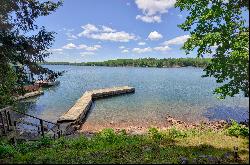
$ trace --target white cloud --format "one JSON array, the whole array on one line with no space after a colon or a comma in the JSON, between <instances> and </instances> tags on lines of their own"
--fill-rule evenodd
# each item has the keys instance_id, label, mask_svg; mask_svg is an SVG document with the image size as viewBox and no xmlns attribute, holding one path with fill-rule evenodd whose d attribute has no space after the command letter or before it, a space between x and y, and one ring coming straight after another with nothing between
<instances>
[{"instance_id":1,"label":"white cloud","mask_svg":"<svg viewBox=\"0 0 250 165\"><path fill-rule=\"evenodd\" d=\"M119 46L120 49L125 49L125 46Z\"/></svg>"},{"instance_id":2,"label":"white cloud","mask_svg":"<svg viewBox=\"0 0 250 165\"><path fill-rule=\"evenodd\" d=\"M59 52L64 50L59 48L57 49L50 49L50 51L55 52Z\"/></svg>"},{"instance_id":3,"label":"white cloud","mask_svg":"<svg viewBox=\"0 0 250 165\"><path fill-rule=\"evenodd\" d=\"M86 49L88 46L84 44L79 44L81 45L78 45L77 49Z\"/></svg>"},{"instance_id":4,"label":"white cloud","mask_svg":"<svg viewBox=\"0 0 250 165\"><path fill-rule=\"evenodd\" d=\"M149 15L153 15L159 13L166 13L168 9L172 8L172 6L173 8L176 2L176 0L135 0L135 2L138 8L142 10L144 12L142 13L147 13Z\"/></svg>"},{"instance_id":5,"label":"white cloud","mask_svg":"<svg viewBox=\"0 0 250 165\"><path fill-rule=\"evenodd\" d=\"M84 50L91 51L96 51L101 48L101 45L95 45L93 46L88 47Z\"/></svg>"},{"instance_id":6,"label":"white cloud","mask_svg":"<svg viewBox=\"0 0 250 165\"><path fill-rule=\"evenodd\" d=\"M125 49L121 51L123 52L121 53L129 53L129 50Z\"/></svg>"},{"instance_id":7,"label":"white cloud","mask_svg":"<svg viewBox=\"0 0 250 165\"><path fill-rule=\"evenodd\" d=\"M100 40L112 41L119 42L129 42L131 40L135 40L136 37L135 36L130 34L123 31L119 32L116 32L106 33L90 34L92 35L87 38L90 38Z\"/></svg>"},{"instance_id":8,"label":"white cloud","mask_svg":"<svg viewBox=\"0 0 250 165\"><path fill-rule=\"evenodd\" d=\"M49 49L50 52L54 54L63 54L63 49L57 48L59 49Z\"/></svg>"},{"instance_id":9,"label":"white cloud","mask_svg":"<svg viewBox=\"0 0 250 165\"><path fill-rule=\"evenodd\" d=\"M78 45L77 49L83 49L87 51L96 51L101 48L103 47L100 45L88 46L84 44L79 44L81 45Z\"/></svg>"},{"instance_id":10,"label":"white cloud","mask_svg":"<svg viewBox=\"0 0 250 165\"><path fill-rule=\"evenodd\" d=\"M187 40L187 39L191 37L188 35L182 35L184 36L179 36L172 39L164 42L163 45L180 45L184 44Z\"/></svg>"},{"instance_id":11,"label":"white cloud","mask_svg":"<svg viewBox=\"0 0 250 165\"><path fill-rule=\"evenodd\" d=\"M98 32L100 30L94 25L90 24L86 24L86 25L80 27L84 29L85 30L77 35L80 37L85 36L89 35L89 34L94 32Z\"/></svg>"},{"instance_id":12,"label":"white cloud","mask_svg":"<svg viewBox=\"0 0 250 165\"><path fill-rule=\"evenodd\" d=\"M82 49L88 51L96 51L101 48L103 47L100 45L96 45L90 46L83 44L78 45L78 46L72 43L70 43L62 47L62 49Z\"/></svg>"},{"instance_id":13,"label":"white cloud","mask_svg":"<svg viewBox=\"0 0 250 165\"><path fill-rule=\"evenodd\" d=\"M135 0L135 2L137 6L142 12L144 16L139 16L139 18L137 14L136 18L148 23L158 22L159 23L161 19L161 15L168 12L168 9L172 8L176 2L176 0ZM157 18L156 20L152 18Z\"/></svg>"},{"instance_id":14,"label":"white cloud","mask_svg":"<svg viewBox=\"0 0 250 165\"><path fill-rule=\"evenodd\" d=\"M153 50L149 47L145 48L134 48L132 51L139 54L142 53L150 52Z\"/></svg>"},{"instance_id":15,"label":"white cloud","mask_svg":"<svg viewBox=\"0 0 250 165\"><path fill-rule=\"evenodd\" d=\"M104 32L115 32L116 30L106 26L102 26L103 33Z\"/></svg>"},{"instance_id":16,"label":"white cloud","mask_svg":"<svg viewBox=\"0 0 250 165\"><path fill-rule=\"evenodd\" d=\"M138 19L144 22L149 23L154 23L155 22L159 23L163 20L161 20L161 16L156 15L152 16L144 15L146 16L140 15L138 15L137 14L136 19Z\"/></svg>"},{"instance_id":17,"label":"white cloud","mask_svg":"<svg viewBox=\"0 0 250 165\"><path fill-rule=\"evenodd\" d=\"M116 30L106 26L101 26L101 28L95 27L97 26L90 24L88 24L81 27L85 30L77 35L80 37L84 37L93 39L109 41L120 42L128 42L131 40L136 40L136 36L134 34L130 34L126 32L122 31L116 31Z\"/></svg>"},{"instance_id":18,"label":"white cloud","mask_svg":"<svg viewBox=\"0 0 250 165\"><path fill-rule=\"evenodd\" d=\"M74 35L69 32L70 33L66 33L66 36L69 38L66 40L73 40L78 38L78 37Z\"/></svg>"},{"instance_id":19,"label":"white cloud","mask_svg":"<svg viewBox=\"0 0 250 165\"><path fill-rule=\"evenodd\" d=\"M96 53L92 52L81 52L80 54L81 56L94 55Z\"/></svg>"},{"instance_id":20,"label":"white cloud","mask_svg":"<svg viewBox=\"0 0 250 165\"><path fill-rule=\"evenodd\" d=\"M164 37L159 33L156 31L154 31L152 32L148 35L148 39L153 40L158 40Z\"/></svg>"},{"instance_id":21,"label":"white cloud","mask_svg":"<svg viewBox=\"0 0 250 165\"><path fill-rule=\"evenodd\" d=\"M139 41L138 45L142 46L147 44L144 42L140 42Z\"/></svg>"},{"instance_id":22,"label":"white cloud","mask_svg":"<svg viewBox=\"0 0 250 165\"><path fill-rule=\"evenodd\" d=\"M159 51L167 51L172 49L168 46L160 46L158 47L154 47L154 50Z\"/></svg>"},{"instance_id":23,"label":"white cloud","mask_svg":"<svg viewBox=\"0 0 250 165\"><path fill-rule=\"evenodd\" d=\"M62 47L62 49L74 49L78 47L74 44L72 43L71 43L68 44Z\"/></svg>"}]
</instances>

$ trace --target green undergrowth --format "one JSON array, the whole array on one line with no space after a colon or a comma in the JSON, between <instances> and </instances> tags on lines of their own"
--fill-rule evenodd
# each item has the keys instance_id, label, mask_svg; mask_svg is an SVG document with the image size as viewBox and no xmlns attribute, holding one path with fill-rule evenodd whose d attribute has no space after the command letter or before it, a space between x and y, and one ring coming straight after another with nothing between
<instances>
[{"instance_id":1,"label":"green undergrowth","mask_svg":"<svg viewBox=\"0 0 250 165\"><path fill-rule=\"evenodd\" d=\"M3 140L0 143L0 164L5 163L82 163L137 163L183 163L182 161L190 163L210 163L215 160L218 163L249 163L249 137L240 135L236 137L230 132L230 128L217 132L210 130L206 130L202 131L193 129L187 130L179 130L175 128L172 128L166 131L160 131L154 128L150 128L147 134L141 135L129 135L124 131L116 133L111 129L106 129L102 131L90 138L83 136L77 136L73 138L62 137L62 138L56 140L52 140L47 137L35 142L20 142L15 146ZM238 147L239 160L235 160L233 156L234 146Z\"/></svg>"}]
</instances>

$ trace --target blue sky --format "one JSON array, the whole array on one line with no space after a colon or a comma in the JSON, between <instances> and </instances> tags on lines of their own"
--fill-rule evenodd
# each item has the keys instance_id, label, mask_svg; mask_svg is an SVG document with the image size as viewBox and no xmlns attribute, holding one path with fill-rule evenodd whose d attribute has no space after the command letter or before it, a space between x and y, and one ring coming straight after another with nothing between
<instances>
[{"instance_id":1,"label":"blue sky","mask_svg":"<svg viewBox=\"0 0 250 165\"><path fill-rule=\"evenodd\" d=\"M57 33L53 47L51 49L52 55L46 60L51 61L84 62L89 61L102 61L111 59L126 58L142 58L147 57L164 58L195 57L194 53L187 56L180 48L189 36L177 26L185 20L186 13L182 12L174 8L175 0L104 0L65 0L63 5L54 13L48 16L39 18L37 23L44 26L49 30Z\"/></svg>"}]
</instances>

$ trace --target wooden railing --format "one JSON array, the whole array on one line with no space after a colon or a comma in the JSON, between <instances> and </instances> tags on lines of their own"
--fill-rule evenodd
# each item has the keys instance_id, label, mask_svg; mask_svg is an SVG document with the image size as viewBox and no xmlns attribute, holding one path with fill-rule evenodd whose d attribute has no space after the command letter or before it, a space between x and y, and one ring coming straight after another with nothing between
<instances>
[{"instance_id":1,"label":"wooden railing","mask_svg":"<svg viewBox=\"0 0 250 165\"><path fill-rule=\"evenodd\" d=\"M33 136L33 138L45 137L47 135L54 138L54 139L59 138L62 136L62 132L58 123L54 123L50 121L44 120L35 116L31 115L21 112L15 110L11 107L7 107L3 109L0 109L0 136L6 136L12 138L20 138L30 140L32 140L30 134L34 135ZM31 127L35 127L37 129L33 129L32 131ZM27 133L26 137L21 135ZM32 119L28 121L27 122L28 118Z\"/></svg>"},{"instance_id":2,"label":"wooden railing","mask_svg":"<svg viewBox=\"0 0 250 165\"><path fill-rule=\"evenodd\" d=\"M0 124L1 132L3 135L7 134L8 131L11 131L12 122L11 121L10 113L8 109L10 108L8 106L7 108L1 109L0 112L0 119L1 123Z\"/></svg>"}]
</instances>

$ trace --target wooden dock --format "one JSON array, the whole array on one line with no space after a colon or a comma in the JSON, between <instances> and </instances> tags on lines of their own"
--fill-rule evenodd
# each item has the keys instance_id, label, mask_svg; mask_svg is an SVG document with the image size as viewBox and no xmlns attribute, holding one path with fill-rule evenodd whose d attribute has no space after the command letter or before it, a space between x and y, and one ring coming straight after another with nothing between
<instances>
[{"instance_id":1,"label":"wooden dock","mask_svg":"<svg viewBox=\"0 0 250 165\"><path fill-rule=\"evenodd\" d=\"M78 124L84 119L94 100L106 97L124 94L127 93L133 93L135 92L135 88L127 86L123 86L121 87L117 87L101 89L94 90L90 91L86 91L81 98L77 100L76 104L64 114L57 120L57 123L71 123Z\"/></svg>"}]
</instances>

